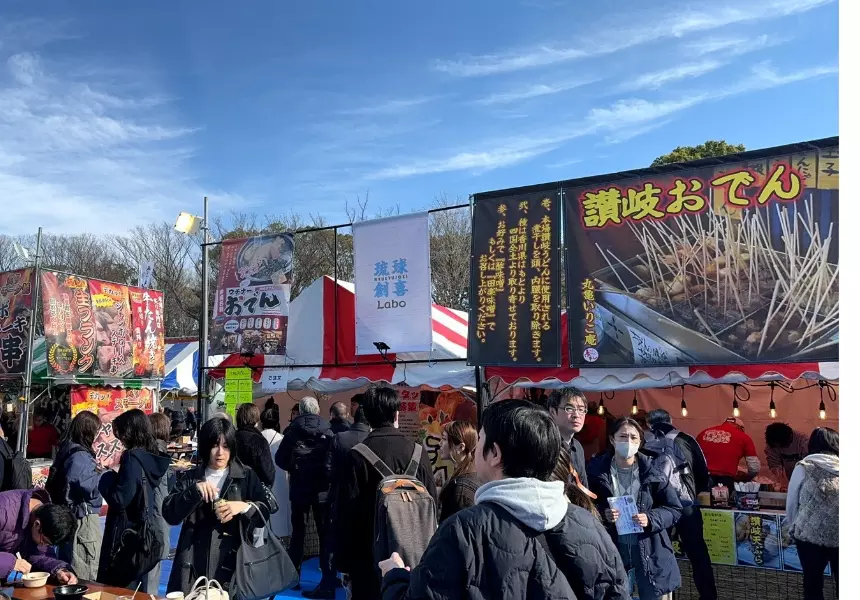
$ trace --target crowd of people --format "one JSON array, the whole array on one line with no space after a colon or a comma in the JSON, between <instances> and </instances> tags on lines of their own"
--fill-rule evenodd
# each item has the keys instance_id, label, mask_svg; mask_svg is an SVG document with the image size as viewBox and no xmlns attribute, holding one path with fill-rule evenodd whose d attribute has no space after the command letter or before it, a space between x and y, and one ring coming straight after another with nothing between
<instances>
[{"instance_id":1,"label":"crowd of people","mask_svg":"<svg viewBox=\"0 0 860 600\"><path fill-rule=\"evenodd\" d=\"M317 588L301 592L306 598L334 598L337 588L347 586L352 599L525 598L628 599L634 582L640 600L668 599L682 581L669 533L675 528L691 565L695 585L702 600L718 598L697 497L717 484L755 476L761 465L741 419L733 418L694 437L678 431L666 410L652 410L643 422L627 417L606 420L607 449L590 455L577 438L591 412L583 394L574 389L552 391L541 403L511 399L493 403L484 411L479 428L467 421L451 421L443 429L440 453L456 467L439 490L426 449L398 430L400 400L394 389L376 384L347 405L336 402L325 419L315 398L302 398L283 431L278 407L271 399L262 411L252 403L239 406L233 419L219 414L201 425L197 440L198 466L175 476L166 449L176 430L171 416L130 410L115 418L112 429L125 448L116 469L102 470L92 449L101 424L94 412L77 413L60 440L45 490L0 491L0 577L36 570L47 571L60 584L91 580L157 594L161 560L168 557L170 526L182 526L167 590L188 593L201 575L228 585L236 570L242 525L257 529L269 522L275 535L287 541L289 561L299 570L305 562L306 520L312 515L319 538L321 579ZM772 424L767 430L767 464L788 489L787 516L804 571L804 598L822 599L823 574L828 563L838 578L838 433L822 427L805 437L784 424ZM635 500L634 530L618 534L616 523L622 516L614 500L627 496ZM103 503L109 507L103 532L98 517ZM736 466L745 458L748 471L739 476ZM130 548L128 533L141 543Z\"/></svg>"}]
</instances>

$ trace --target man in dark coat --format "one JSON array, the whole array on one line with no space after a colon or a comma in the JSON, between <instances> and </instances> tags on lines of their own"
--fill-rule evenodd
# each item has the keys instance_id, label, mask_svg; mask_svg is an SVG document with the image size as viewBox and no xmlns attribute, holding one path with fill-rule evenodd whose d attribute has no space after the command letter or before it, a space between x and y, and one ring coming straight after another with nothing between
<instances>
[{"instance_id":1,"label":"man in dark coat","mask_svg":"<svg viewBox=\"0 0 860 600\"><path fill-rule=\"evenodd\" d=\"M308 512L312 512L320 541L321 570L323 574L319 589L327 593L313 597L334 598L336 575L330 561L323 558L329 556L326 536L328 517L326 510L330 483L325 469L326 458L333 435L328 422L319 415L320 409L317 399L306 397L299 402L300 416L291 422L284 435L275 457L276 465L290 474L291 519L293 530L289 550L290 557L297 569L301 568L304 554L305 519ZM300 589L298 582L293 589Z\"/></svg>"},{"instance_id":2,"label":"man in dark coat","mask_svg":"<svg viewBox=\"0 0 860 600\"><path fill-rule=\"evenodd\" d=\"M339 541L335 551L335 563L340 571L349 574L353 600L375 599L380 597L380 583L378 570L373 558L377 487L381 480L377 471L360 455L353 449L347 453L338 483L335 504ZM371 430L363 442L395 473L404 473L410 462L416 443L402 435L397 428L400 400L395 390L382 386L371 386L365 393L361 404ZM417 477L435 498L436 486L429 458L425 450L421 456Z\"/></svg>"},{"instance_id":3,"label":"man in dark coat","mask_svg":"<svg viewBox=\"0 0 860 600\"><path fill-rule=\"evenodd\" d=\"M567 388L552 391L547 399L547 407L552 418L559 430L562 440L570 447L571 464L579 476L581 483L588 488L588 477L586 471L586 459L583 447L574 436L584 428L587 411L587 404L584 394L576 388Z\"/></svg>"},{"instance_id":4,"label":"man in dark coat","mask_svg":"<svg viewBox=\"0 0 860 600\"><path fill-rule=\"evenodd\" d=\"M346 405L342 402L335 402L330 409L330 422L332 433L336 435L336 434L348 431L350 427L350 423L348 419L348 414Z\"/></svg>"},{"instance_id":5,"label":"man in dark coat","mask_svg":"<svg viewBox=\"0 0 860 600\"><path fill-rule=\"evenodd\" d=\"M236 425L237 431L236 435L238 459L246 466L252 469L263 484L270 488L274 485L275 475L275 468L269 445L259 429L260 421L260 409L252 403L238 405L236 413Z\"/></svg>"},{"instance_id":6,"label":"man in dark coat","mask_svg":"<svg viewBox=\"0 0 860 600\"><path fill-rule=\"evenodd\" d=\"M710 555L703 534L703 518L697 502L690 504L682 502L683 507L681 517L676 526L684 551L691 563L694 581L701 600L716 600L718 596ZM694 499L698 494L709 490L709 473L706 459L698 443L694 437L678 430L674 427L671 415L663 409L656 409L648 412L648 422L651 436L662 437L675 433L674 442L684 455L688 468L682 476L682 481L688 488ZM646 432L646 441L650 435Z\"/></svg>"},{"instance_id":7,"label":"man in dark coat","mask_svg":"<svg viewBox=\"0 0 860 600\"><path fill-rule=\"evenodd\" d=\"M565 484L560 481L549 481L562 446L558 429L544 409L522 400L494 402L484 413L476 454L476 470L484 483L475 497L476 505L458 512L441 524L418 565L411 565L411 574L396 553L379 565L384 575L382 587L384 600L534 598L592 600L629 600L626 574L620 557L609 536L590 512L569 503L565 495Z\"/></svg>"}]
</instances>

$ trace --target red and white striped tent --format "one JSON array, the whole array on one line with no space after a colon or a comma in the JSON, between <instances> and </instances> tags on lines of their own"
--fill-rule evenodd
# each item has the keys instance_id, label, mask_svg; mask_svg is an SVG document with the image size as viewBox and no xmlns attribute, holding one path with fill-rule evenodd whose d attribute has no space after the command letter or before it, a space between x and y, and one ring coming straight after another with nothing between
<instances>
[{"instance_id":1,"label":"red and white striped tent","mask_svg":"<svg viewBox=\"0 0 860 600\"><path fill-rule=\"evenodd\" d=\"M232 366L252 366L254 380L259 383L264 376L280 373L282 382L288 382L289 389L309 388L322 392L330 393L358 388L371 382L403 383L411 387L458 388L475 384L474 368L466 366L467 313L433 304L432 309L432 348L429 352L388 354L387 359L396 365L386 364L380 354L355 356L355 305L353 284L324 277L316 281L290 303L286 356L260 355L247 359L239 355L231 355L219 365L218 369L210 372L210 377L223 378L223 369Z\"/></svg>"},{"instance_id":2,"label":"red and white striped tent","mask_svg":"<svg viewBox=\"0 0 860 600\"><path fill-rule=\"evenodd\" d=\"M726 384L759 381L810 379L821 379L835 381L839 379L839 362L730 365L703 365L663 367L607 368L568 368L569 356L567 314L563 312L560 323L562 342L562 367L487 367L484 374L487 380L497 377L505 383L528 387L554 388L572 386L585 391L604 391L670 387L683 384L693 384L704 385L722 383Z\"/></svg>"}]
</instances>

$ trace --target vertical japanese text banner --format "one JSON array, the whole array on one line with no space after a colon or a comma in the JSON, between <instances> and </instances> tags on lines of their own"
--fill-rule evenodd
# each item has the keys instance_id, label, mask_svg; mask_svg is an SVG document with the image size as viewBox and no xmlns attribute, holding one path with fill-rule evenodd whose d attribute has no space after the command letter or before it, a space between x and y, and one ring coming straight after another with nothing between
<instances>
[{"instance_id":1,"label":"vertical japanese text banner","mask_svg":"<svg viewBox=\"0 0 860 600\"><path fill-rule=\"evenodd\" d=\"M33 297L34 285L32 268L0 273L0 375L19 375L25 373L28 335L30 320L33 316Z\"/></svg>"},{"instance_id":2,"label":"vertical japanese text banner","mask_svg":"<svg viewBox=\"0 0 860 600\"><path fill-rule=\"evenodd\" d=\"M711 165L652 169L565 183L566 256L571 366L639 367L708 364L778 363L838 361L839 332L839 161L838 138L728 156Z\"/></svg>"},{"instance_id":3,"label":"vertical japanese text banner","mask_svg":"<svg viewBox=\"0 0 860 600\"><path fill-rule=\"evenodd\" d=\"M244 239L224 240L222 245L210 343L212 354L242 353L265 354L285 354L292 272L294 241L292 234L282 233Z\"/></svg>"},{"instance_id":4,"label":"vertical japanese text banner","mask_svg":"<svg viewBox=\"0 0 860 600\"><path fill-rule=\"evenodd\" d=\"M429 251L429 216L426 212L357 223L353 227L355 286L355 313L356 355L378 354L373 342L383 342L394 352L429 352L432 347L431 285Z\"/></svg>"},{"instance_id":5,"label":"vertical japanese text banner","mask_svg":"<svg viewBox=\"0 0 860 600\"><path fill-rule=\"evenodd\" d=\"M41 274L41 295L47 357L48 374L53 377L60 376L91 375L96 359L96 320L91 299L88 280L74 275L44 270ZM109 359L105 350L105 357Z\"/></svg>"},{"instance_id":6,"label":"vertical japanese text banner","mask_svg":"<svg viewBox=\"0 0 860 600\"><path fill-rule=\"evenodd\" d=\"M132 409L139 409L148 414L153 411L155 390L149 389L125 389L102 387L72 386L71 395L71 418L85 410L95 413L99 418L102 424L93 444L97 463L104 468L110 468L118 464L124 448L113 432L112 422L119 414Z\"/></svg>"},{"instance_id":7,"label":"vertical japanese text banner","mask_svg":"<svg viewBox=\"0 0 860 600\"><path fill-rule=\"evenodd\" d=\"M129 287L129 296L132 320L134 376L144 378L163 377L165 368L165 350L163 312L163 293L148 289Z\"/></svg>"},{"instance_id":8,"label":"vertical japanese text banner","mask_svg":"<svg viewBox=\"0 0 860 600\"><path fill-rule=\"evenodd\" d=\"M473 212L468 361L473 365L502 366L560 366L560 269L558 248L560 244L560 205L558 192L554 190L497 198L475 199Z\"/></svg>"}]
</instances>

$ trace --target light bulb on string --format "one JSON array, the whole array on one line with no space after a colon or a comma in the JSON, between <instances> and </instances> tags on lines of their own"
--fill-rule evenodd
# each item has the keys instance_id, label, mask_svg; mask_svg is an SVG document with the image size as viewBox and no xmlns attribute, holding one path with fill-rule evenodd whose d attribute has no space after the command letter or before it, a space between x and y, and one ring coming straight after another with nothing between
<instances>
[{"instance_id":1,"label":"light bulb on string","mask_svg":"<svg viewBox=\"0 0 860 600\"><path fill-rule=\"evenodd\" d=\"M771 389L771 395L769 408L770 418L775 420L776 416L776 408L774 398L775 383L771 382L769 385Z\"/></svg>"},{"instance_id":2,"label":"light bulb on string","mask_svg":"<svg viewBox=\"0 0 860 600\"><path fill-rule=\"evenodd\" d=\"M688 411L686 403L684 399L682 399L681 404L681 413L682 417L687 417L688 413Z\"/></svg>"},{"instance_id":3,"label":"light bulb on string","mask_svg":"<svg viewBox=\"0 0 860 600\"><path fill-rule=\"evenodd\" d=\"M601 416L605 415L605 409L603 395L601 392L601 395L599 403L597 410L597 414Z\"/></svg>"},{"instance_id":4,"label":"light bulb on string","mask_svg":"<svg viewBox=\"0 0 860 600\"><path fill-rule=\"evenodd\" d=\"M638 413L638 401L634 394L633 402L632 400L631 412L632 415L637 415Z\"/></svg>"},{"instance_id":5,"label":"light bulb on string","mask_svg":"<svg viewBox=\"0 0 860 600\"><path fill-rule=\"evenodd\" d=\"M739 404L736 398L734 401L733 399L733 416L735 417L739 417L740 415Z\"/></svg>"},{"instance_id":6,"label":"light bulb on string","mask_svg":"<svg viewBox=\"0 0 860 600\"><path fill-rule=\"evenodd\" d=\"M822 399L819 405L819 416L820 420L825 420L827 416L826 413L826 409L825 404L823 399Z\"/></svg>"}]
</instances>

